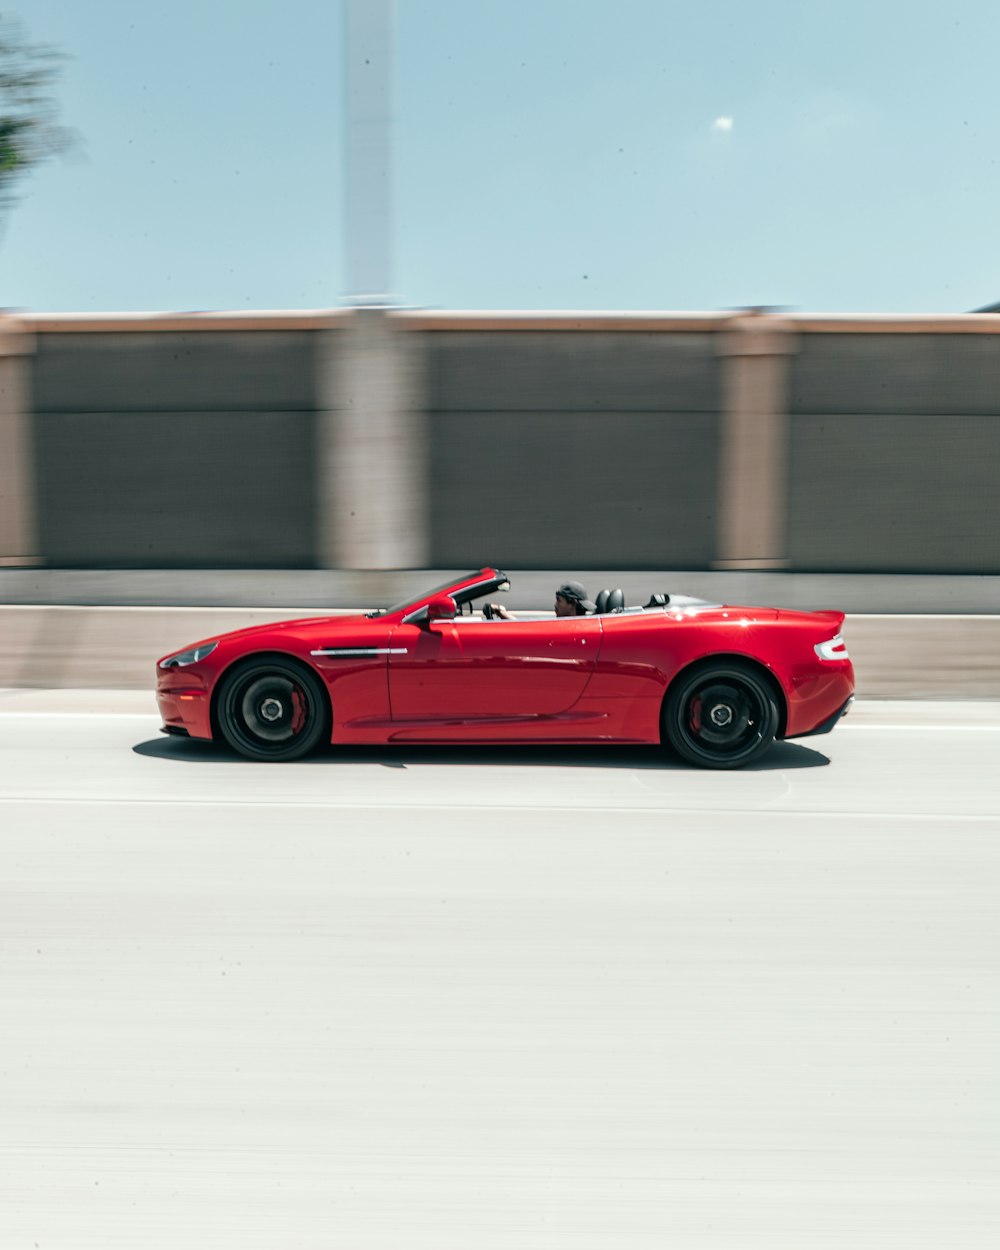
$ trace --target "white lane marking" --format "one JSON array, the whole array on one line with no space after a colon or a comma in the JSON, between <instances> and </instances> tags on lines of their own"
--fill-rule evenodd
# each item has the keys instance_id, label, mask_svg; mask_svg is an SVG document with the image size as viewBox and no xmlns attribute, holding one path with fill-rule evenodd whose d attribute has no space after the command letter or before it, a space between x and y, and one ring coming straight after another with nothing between
<instances>
[{"instance_id":1,"label":"white lane marking","mask_svg":"<svg viewBox=\"0 0 1000 1250\"><path fill-rule=\"evenodd\" d=\"M407 810L485 813L481 803L448 803L432 800L423 802L411 795L396 802L367 803L356 801L334 803L268 798L246 800L162 798L153 799L72 797L53 797L34 795L0 796L0 805L9 804L110 807L115 806L163 807L172 806L215 808L290 808L319 811L342 810L358 811ZM809 820L823 818L838 821L848 818L909 822L985 823L1000 826L1000 816L994 814L934 812L893 812L847 809L782 808L763 805L755 807L718 807L710 813L719 816L778 816ZM661 806L635 805L618 803L605 806L588 804L588 811L690 816L704 820L708 809L704 806L680 807L671 802L667 793ZM504 810L550 811L559 809L557 804L548 806L528 801L521 803L505 801ZM534 830L521 830L522 836L537 837ZM567 830L567 836L579 837L580 829ZM698 826L693 826L686 831L697 835L700 831ZM667 829L664 837L677 830ZM455 836L465 836L460 830Z\"/></svg>"},{"instance_id":2,"label":"white lane marking","mask_svg":"<svg viewBox=\"0 0 1000 1250\"><path fill-rule=\"evenodd\" d=\"M933 724L869 723L840 724L834 731L845 729L850 730L902 731L941 732L1000 732L1000 724L937 725ZM796 742L800 739L790 739L789 741Z\"/></svg>"},{"instance_id":3,"label":"white lane marking","mask_svg":"<svg viewBox=\"0 0 1000 1250\"><path fill-rule=\"evenodd\" d=\"M112 719L116 718L127 719L147 719L158 720L159 716L156 711L143 712L108 711L82 712L78 711L68 712L10 710L0 708L0 718L12 719L16 718L59 719Z\"/></svg>"}]
</instances>

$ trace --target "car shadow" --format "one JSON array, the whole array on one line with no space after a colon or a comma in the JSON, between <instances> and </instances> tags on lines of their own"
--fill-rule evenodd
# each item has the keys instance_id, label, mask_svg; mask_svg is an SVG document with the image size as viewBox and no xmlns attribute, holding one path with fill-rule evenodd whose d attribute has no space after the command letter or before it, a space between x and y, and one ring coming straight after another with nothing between
<instances>
[{"instance_id":1,"label":"car shadow","mask_svg":"<svg viewBox=\"0 0 1000 1250\"><path fill-rule=\"evenodd\" d=\"M294 765L302 767L328 766L349 763L372 764L387 768L404 769L413 766L491 766L608 768L687 771L695 768L661 747L645 745L605 745L556 746L540 744L536 746L511 745L489 746L467 745L424 746L328 746ZM260 766L240 755L224 744L175 736L141 742L131 749L140 756L179 763ZM760 760L740 770L744 772L765 772L828 766L830 759L815 749L792 742L776 742Z\"/></svg>"}]
</instances>

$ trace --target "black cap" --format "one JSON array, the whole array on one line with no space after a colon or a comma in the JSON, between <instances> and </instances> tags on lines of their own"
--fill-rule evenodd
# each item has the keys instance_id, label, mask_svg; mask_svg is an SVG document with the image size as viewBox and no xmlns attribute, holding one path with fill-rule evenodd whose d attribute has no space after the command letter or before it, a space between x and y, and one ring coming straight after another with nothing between
<instances>
[{"instance_id":1,"label":"black cap","mask_svg":"<svg viewBox=\"0 0 1000 1250\"><path fill-rule=\"evenodd\" d=\"M588 612L596 611L596 605L586 597L585 587L580 582L570 581L562 585L557 589L556 594L569 601L578 603Z\"/></svg>"}]
</instances>

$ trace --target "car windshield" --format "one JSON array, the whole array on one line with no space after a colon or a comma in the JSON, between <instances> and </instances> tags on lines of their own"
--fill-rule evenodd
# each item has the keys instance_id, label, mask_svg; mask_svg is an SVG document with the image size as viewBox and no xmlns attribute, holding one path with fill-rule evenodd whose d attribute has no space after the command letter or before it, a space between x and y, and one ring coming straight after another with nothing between
<instances>
[{"instance_id":1,"label":"car windshield","mask_svg":"<svg viewBox=\"0 0 1000 1250\"><path fill-rule=\"evenodd\" d=\"M479 576L480 570L474 570L461 576L453 576L443 583L419 594L410 596L402 601L385 609L380 609L367 613L367 617L373 617L400 612L407 608L433 596L447 591L461 583Z\"/></svg>"}]
</instances>

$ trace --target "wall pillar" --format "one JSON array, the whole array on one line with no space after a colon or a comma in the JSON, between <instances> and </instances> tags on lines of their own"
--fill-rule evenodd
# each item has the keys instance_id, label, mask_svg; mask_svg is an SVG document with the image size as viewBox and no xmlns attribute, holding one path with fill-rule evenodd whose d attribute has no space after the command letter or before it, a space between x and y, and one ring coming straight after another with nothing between
<instances>
[{"instance_id":1,"label":"wall pillar","mask_svg":"<svg viewBox=\"0 0 1000 1250\"><path fill-rule=\"evenodd\" d=\"M426 394L423 337L416 331L403 329L385 309L359 308L339 323L342 328L329 331L321 368L320 386L318 559L323 567L371 570L426 567L430 559L426 418Z\"/></svg>"},{"instance_id":2,"label":"wall pillar","mask_svg":"<svg viewBox=\"0 0 1000 1250\"><path fill-rule=\"evenodd\" d=\"M36 566L43 563L39 550L37 522L35 473L30 386L30 356L35 350L34 334L15 318L0 316L0 567Z\"/></svg>"},{"instance_id":3,"label":"wall pillar","mask_svg":"<svg viewBox=\"0 0 1000 1250\"><path fill-rule=\"evenodd\" d=\"M788 357L797 350L797 340L788 322L776 317L749 315L735 319L720 335L718 350L722 358L722 388L723 402L715 569L780 569L788 566L787 528L789 431L788 424Z\"/></svg>"}]
</instances>

